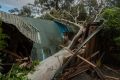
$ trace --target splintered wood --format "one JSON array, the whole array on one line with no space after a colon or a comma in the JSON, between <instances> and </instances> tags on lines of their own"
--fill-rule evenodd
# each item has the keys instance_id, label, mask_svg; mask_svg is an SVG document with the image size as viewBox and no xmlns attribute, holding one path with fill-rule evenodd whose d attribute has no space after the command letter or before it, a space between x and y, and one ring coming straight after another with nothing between
<instances>
[{"instance_id":1,"label":"splintered wood","mask_svg":"<svg viewBox=\"0 0 120 80\"><path fill-rule=\"evenodd\" d=\"M68 62L67 60L64 66L63 64L62 73L59 78L56 79L59 80L85 80L87 79L74 79L74 78L79 76L83 74L83 73L90 76L91 78L87 80L119 80L120 80L120 78L115 77L111 76L109 76L105 75L99 67L99 65L97 65L97 61L99 58L101 61L100 56L98 59L94 59L97 58L95 57L100 55L97 54L101 54L102 55L102 53L100 53L99 49L97 49L96 44L96 39L95 37L96 33L100 31L100 29L103 29L101 28L97 28L92 26L92 28L90 27L89 31L81 37L78 39L84 39L84 40L81 40L84 42L76 44L77 47L71 50L69 47L64 47L63 45L59 45L64 49L66 50L71 54L72 54L70 58L69 57ZM85 38L85 35L89 35L88 36L85 40L84 38ZM77 63L76 58L79 58L77 59L78 61L79 59L79 63ZM75 65L76 63L78 64L76 65ZM55 78L54 80L56 80Z\"/></svg>"},{"instance_id":2,"label":"splintered wood","mask_svg":"<svg viewBox=\"0 0 120 80\"><path fill-rule=\"evenodd\" d=\"M80 35L76 36L76 37L73 42L75 42L69 45L75 45L71 47L67 46L68 47L61 46L63 49L58 52L52 56L51 56L45 60L41 62L42 63L35 68L35 72L33 74L29 73L28 75L28 79L33 80L119 80L119 77L112 76L108 75L105 74L102 69L100 63L102 59L103 55L103 54L99 48L98 47L99 45L96 40L96 34L103 28L102 25L98 27L94 26L95 27L90 28ZM81 39L83 40L80 40Z\"/></svg>"}]
</instances>

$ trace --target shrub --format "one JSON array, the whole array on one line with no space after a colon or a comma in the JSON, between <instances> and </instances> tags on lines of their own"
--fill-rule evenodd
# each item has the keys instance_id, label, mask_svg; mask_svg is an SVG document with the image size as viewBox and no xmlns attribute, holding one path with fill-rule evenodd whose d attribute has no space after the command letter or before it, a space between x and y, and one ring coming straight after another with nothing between
<instances>
[{"instance_id":1,"label":"shrub","mask_svg":"<svg viewBox=\"0 0 120 80\"><path fill-rule=\"evenodd\" d=\"M109 40L113 41L114 42L118 45L120 45L120 8L116 7L112 7L114 8L108 8L103 11L102 15L105 21L105 25L104 32L103 33L105 37Z\"/></svg>"}]
</instances>

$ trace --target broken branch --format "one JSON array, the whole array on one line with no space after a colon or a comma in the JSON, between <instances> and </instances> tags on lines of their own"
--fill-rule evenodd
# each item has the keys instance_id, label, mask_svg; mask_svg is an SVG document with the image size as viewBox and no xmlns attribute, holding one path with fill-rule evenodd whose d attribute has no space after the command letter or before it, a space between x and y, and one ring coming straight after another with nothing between
<instances>
[{"instance_id":1,"label":"broken branch","mask_svg":"<svg viewBox=\"0 0 120 80\"><path fill-rule=\"evenodd\" d=\"M66 22L75 26L81 29L84 27L80 26L80 24L78 24L69 20L64 19L60 19L55 17L49 13L48 14L49 16L54 19L60 21Z\"/></svg>"},{"instance_id":2,"label":"broken branch","mask_svg":"<svg viewBox=\"0 0 120 80\"><path fill-rule=\"evenodd\" d=\"M95 65L89 61L79 55L77 55L77 57L84 61L93 67L96 67L96 65ZM65 49L73 55L76 54L74 52L66 48L63 49Z\"/></svg>"}]
</instances>

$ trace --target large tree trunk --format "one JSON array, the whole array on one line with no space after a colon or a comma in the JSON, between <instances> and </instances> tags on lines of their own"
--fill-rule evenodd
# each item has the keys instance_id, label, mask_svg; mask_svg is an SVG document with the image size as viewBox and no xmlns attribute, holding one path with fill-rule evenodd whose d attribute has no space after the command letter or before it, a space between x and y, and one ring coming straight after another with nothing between
<instances>
[{"instance_id":1,"label":"large tree trunk","mask_svg":"<svg viewBox=\"0 0 120 80\"><path fill-rule=\"evenodd\" d=\"M68 50L64 49L61 50L52 56L47 58L47 59L44 60L36 67L34 72L32 73L34 74L30 73L26 76L28 76L28 79L33 80L51 80L55 74L58 69L63 65L64 61L65 60L72 55L72 54L67 51ZM71 42L68 46L67 48L69 49L72 48L72 47L75 43L78 38L82 33L82 32L84 29L80 30L79 31L75 36Z\"/></svg>"},{"instance_id":2,"label":"large tree trunk","mask_svg":"<svg viewBox=\"0 0 120 80\"><path fill-rule=\"evenodd\" d=\"M71 55L67 50L63 49L61 50L57 53L41 62L35 69L35 73L34 71L33 74L29 73L28 76L29 79L32 80L51 80L55 74L58 69L63 65L64 59L65 61L68 57L72 56ZM76 39L77 41L80 35L81 35L84 30L84 29L83 25L80 25L76 23L72 22L68 20L55 18L55 17L50 14L49 15L56 20L61 21L63 21L73 25L76 27L78 27L80 29L77 34L76 34L71 42L68 46L67 48L69 49L73 47L71 46L75 46L74 45L76 41Z\"/></svg>"},{"instance_id":3,"label":"large tree trunk","mask_svg":"<svg viewBox=\"0 0 120 80\"><path fill-rule=\"evenodd\" d=\"M41 62L38 66L36 66L35 70L32 75L32 73L30 73L26 76L28 76L28 79L33 80L51 80L55 74L58 69L63 65L64 61L65 60L72 55L67 51L68 50L63 49L61 50L55 54L53 56L49 57ZM71 42L68 46L68 48L72 48L70 47L74 45L76 40L77 40L79 35L81 35L82 32L79 32Z\"/></svg>"},{"instance_id":4,"label":"large tree trunk","mask_svg":"<svg viewBox=\"0 0 120 80\"><path fill-rule=\"evenodd\" d=\"M34 72L32 73L30 73L27 75L30 80L51 80L55 73L62 65L65 59L71 56L71 55L68 51L64 49L65 50L60 50L59 52L48 58L43 61L37 66L36 67Z\"/></svg>"},{"instance_id":5,"label":"large tree trunk","mask_svg":"<svg viewBox=\"0 0 120 80\"><path fill-rule=\"evenodd\" d=\"M50 57L49 57L41 62L35 69L36 70L32 73L34 74L30 73L26 76L28 76L28 79L33 80L51 80L55 74L58 69L63 65L65 59L66 60L68 57L72 56L71 55L67 50L63 49L61 50L57 53ZM70 49L75 43L75 42L82 33L83 29L82 27L82 31L81 29L77 34L76 36L75 34L75 36L71 42L68 46L67 48Z\"/></svg>"},{"instance_id":6,"label":"large tree trunk","mask_svg":"<svg viewBox=\"0 0 120 80\"><path fill-rule=\"evenodd\" d=\"M55 74L58 69L63 65L64 61L65 60L72 55L66 50L65 49L61 50L57 53L41 62L35 69L36 70L32 73L34 74L30 73L27 75L30 80L51 80ZM71 42L68 46L67 48L70 49L74 46L76 41L77 41L79 37L85 30L86 29L82 26L84 25L81 25L78 23L73 22L69 21L70 20L56 18L50 14L49 14L52 18L56 20L65 22L70 24L74 26L79 28L79 30L77 34L76 34ZM103 9L102 7L99 12L96 16L93 22L96 21L97 17L99 16ZM93 36L97 33L96 32L90 36L91 37L87 39L89 40L92 36ZM83 43L84 45L87 41L87 40ZM83 45L80 46L80 47L81 48ZM98 31L101 29L96 30ZM72 57L71 58L72 60Z\"/></svg>"}]
</instances>

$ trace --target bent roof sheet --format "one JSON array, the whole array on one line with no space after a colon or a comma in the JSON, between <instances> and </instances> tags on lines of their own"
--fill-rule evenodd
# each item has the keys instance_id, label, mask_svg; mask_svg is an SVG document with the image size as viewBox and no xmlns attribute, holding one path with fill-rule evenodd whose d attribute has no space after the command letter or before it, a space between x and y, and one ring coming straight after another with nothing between
<instances>
[{"instance_id":1,"label":"bent roof sheet","mask_svg":"<svg viewBox=\"0 0 120 80\"><path fill-rule=\"evenodd\" d=\"M61 37L59 36L61 36L60 31L58 25L58 24L53 21L47 20L36 19L25 17L23 17L22 20L28 22L26 23L30 23L33 27L37 28L40 34L41 42L41 46L47 47L45 46L51 46L52 44L56 44L56 45L61 41Z\"/></svg>"},{"instance_id":2,"label":"bent roof sheet","mask_svg":"<svg viewBox=\"0 0 120 80\"><path fill-rule=\"evenodd\" d=\"M9 14L8 14L4 12L0 12L0 17L2 20L3 21L7 23L15 25L20 32L25 35L25 36L33 41L38 43L38 39L37 32L38 30L31 25L26 22L24 22L21 18L21 17Z\"/></svg>"},{"instance_id":3,"label":"bent roof sheet","mask_svg":"<svg viewBox=\"0 0 120 80\"><path fill-rule=\"evenodd\" d=\"M28 38L35 42L40 43L38 33L39 31L41 38L42 36L42 42L46 42L46 43L43 44L48 44L47 42L50 41L53 39L57 39L57 41L58 41L60 37L60 33L58 29L60 28L56 27L57 25L58 27L57 23L53 22L54 21L45 20L30 18L25 17L21 17L14 15L8 14L4 12L0 12L0 17L2 20L3 21L7 23L15 25L22 34L23 34ZM50 36L51 35L53 36Z\"/></svg>"}]
</instances>

